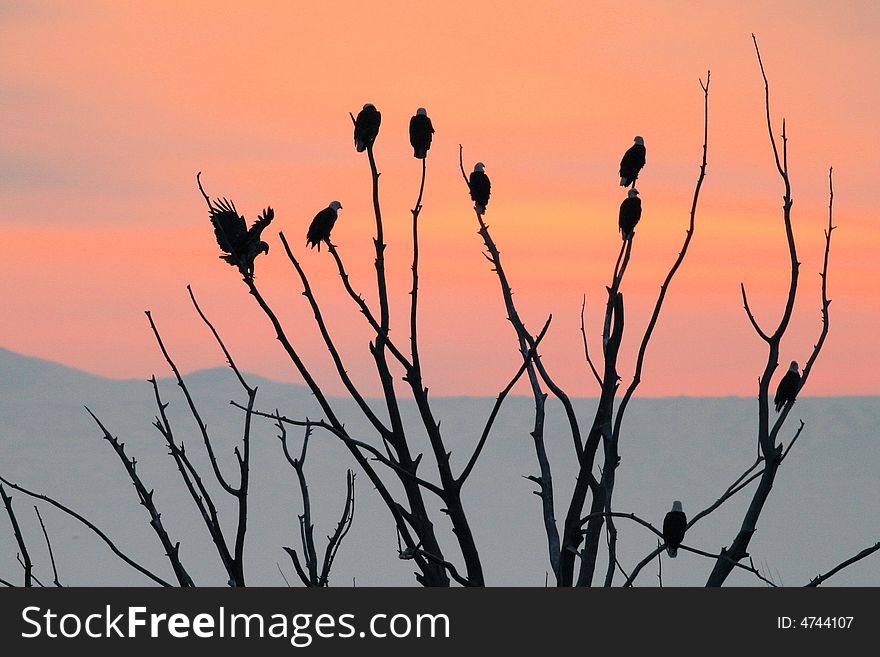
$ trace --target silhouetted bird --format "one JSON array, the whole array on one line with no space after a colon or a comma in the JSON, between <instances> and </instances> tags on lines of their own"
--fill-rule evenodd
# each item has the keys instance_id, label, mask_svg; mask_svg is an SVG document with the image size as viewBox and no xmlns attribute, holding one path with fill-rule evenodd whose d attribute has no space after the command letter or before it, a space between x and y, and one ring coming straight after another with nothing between
<instances>
[{"instance_id":1,"label":"silhouetted bird","mask_svg":"<svg viewBox=\"0 0 880 657\"><path fill-rule=\"evenodd\" d=\"M338 210L343 208L339 201L333 201L325 208L316 214L309 227L307 234L306 244L314 248L316 245L320 251L321 242L325 241L329 244L330 234L338 216Z\"/></svg>"},{"instance_id":2,"label":"silhouetted bird","mask_svg":"<svg viewBox=\"0 0 880 657\"><path fill-rule=\"evenodd\" d=\"M484 214L490 197L491 183L484 171L484 164L478 161L469 177L470 198L475 202L475 209L480 215Z\"/></svg>"},{"instance_id":3,"label":"silhouetted bird","mask_svg":"<svg viewBox=\"0 0 880 657\"><path fill-rule=\"evenodd\" d=\"M682 542L684 537L687 525L687 521L686 516L682 510L682 505L680 501L674 501L672 508L665 516L663 524L663 535L668 555L672 558L676 558L678 549Z\"/></svg>"},{"instance_id":4,"label":"silhouetted bird","mask_svg":"<svg viewBox=\"0 0 880 657\"><path fill-rule=\"evenodd\" d=\"M381 113L377 110L373 104L367 103L359 113L355 121L354 132L354 140L356 148L358 152L363 152L368 146L372 146L378 134L381 121Z\"/></svg>"},{"instance_id":5,"label":"silhouetted bird","mask_svg":"<svg viewBox=\"0 0 880 657\"><path fill-rule=\"evenodd\" d=\"M210 217L218 244L225 253L218 256L233 266L237 266L243 276L252 277L254 270L254 260L261 253L269 253L269 245L260 239L261 233L275 217L272 207L267 207L248 230L244 216L240 216L232 201L222 198L213 201L205 194L198 175L197 178L200 190L208 203Z\"/></svg>"},{"instance_id":6,"label":"silhouetted bird","mask_svg":"<svg viewBox=\"0 0 880 657\"><path fill-rule=\"evenodd\" d=\"M410 119L409 130L410 142L414 150L414 157L420 159L426 159L427 151L431 148L432 136L435 131L432 124L431 119L427 116L425 108L418 108L416 114Z\"/></svg>"},{"instance_id":7,"label":"silhouetted bird","mask_svg":"<svg viewBox=\"0 0 880 657\"><path fill-rule=\"evenodd\" d=\"M625 186L634 185L638 177L640 171L646 163L646 149L644 145L644 139L640 136L634 137L634 143L625 153L620 164L620 186Z\"/></svg>"},{"instance_id":8,"label":"silhouetted bird","mask_svg":"<svg viewBox=\"0 0 880 657\"><path fill-rule=\"evenodd\" d=\"M619 213L619 226L622 237L625 241L633 236L634 228L640 219L642 210L640 198L638 196L639 192L634 188L627 191L627 198L621 203Z\"/></svg>"},{"instance_id":9,"label":"silhouetted bird","mask_svg":"<svg viewBox=\"0 0 880 657\"><path fill-rule=\"evenodd\" d=\"M799 390L801 382L801 376L798 370L798 362L792 361L788 370L779 383L774 399L776 411L778 412L789 402L793 402Z\"/></svg>"}]
</instances>

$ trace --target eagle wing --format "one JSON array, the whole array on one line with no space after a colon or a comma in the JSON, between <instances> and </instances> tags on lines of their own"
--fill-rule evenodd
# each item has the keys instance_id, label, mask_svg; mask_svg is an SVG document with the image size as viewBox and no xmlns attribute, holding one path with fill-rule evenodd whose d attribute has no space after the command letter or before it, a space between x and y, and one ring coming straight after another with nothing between
<instances>
[{"instance_id":1,"label":"eagle wing","mask_svg":"<svg viewBox=\"0 0 880 657\"><path fill-rule=\"evenodd\" d=\"M639 172L641 168L645 165L646 155L646 150L643 145L635 144L625 152L620 164L620 175L624 177L632 177Z\"/></svg>"},{"instance_id":2,"label":"eagle wing","mask_svg":"<svg viewBox=\"0 0 880 657\"><path fill-rule=\"evenodd\" d=\"M313 247L320 245L322 240L329 239L330 233L336 221L336 215L334 211L328 207L317 213L311 223L307 232L307 243Z\"/></svg>"},{"instance_id":3,"label":"eagle wing","mask_svg":"<svg viewBox=\"0 0 880 657\"><path fill-rule=\"evenodd\" d=\"M223 198L213 201L210 205L210 218L214 227L218 244L223 251L232 254L237 250L237 246L247 234L247 226L244 218L239 215L232 201Z\"/></svg>"},{"instance_id":4,"label":"eagle wing","mask_svg":"<svg viewBox=\"0 0 880 657\"><path fill-rule=\"evenodd\" d=\"M270 207L265 209L248 231L248 236L255 241L259 240L262 232L272 221L274 218L274 210Z\"/></svg>"},{"instance_id":5,"label":"eagle wing","mask_svg":"<svg viewBox=\"0 0 880 657\"><path fill-rule=\"evenodd\" d=\"M797 372L789 371L784 375L779 384L774 399L774 403L778 411L789 401L794 399L799 390L801 377Z\"/></svg>"},{"instance_id":6,"label":"eagle wing","mask_svg":"<svg viewBox=\"0 0 880 657\"><path fill-rule=\"evenodd\" d=\"M680 544L683 539L686 530L687 522L685 513L677 511L670 511L665 515L663 526L663 533L666 541L676 547Z\"/></svg>"},{"instance_id":7,"label":"eagle wing","mask_svg":"<svg viewBox=\"0 0 880 657\"><path fill-rule=\"evenodd\" d=\"M469 180L469 184L471 195L471 199L478 203L485 205L489 200L491 189L491 183L488 177L484 172L475 171L470 174Z\"/></svg>"},{"instance_id":8,"label":"eagle wing","mask_svg":"<svg viewBox=\"0 0 880 657\"><path fill-rule=\"evenodd\" d=\"M356 119L354 129L354 137L356 141L359 139L365 143L371 143L377 136L381 122L381 113L374 108L370 108L361 110Z\"/></svg>"}]
</instances>

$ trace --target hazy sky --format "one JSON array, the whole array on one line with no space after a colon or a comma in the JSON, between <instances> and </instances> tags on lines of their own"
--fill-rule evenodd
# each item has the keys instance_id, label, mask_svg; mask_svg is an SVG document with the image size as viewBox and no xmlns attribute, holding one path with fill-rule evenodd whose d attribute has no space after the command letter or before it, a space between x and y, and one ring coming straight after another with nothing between
<instances>
[{"instance_id":1,"label":"hazy sky","mask_svg":"<svg viewBox=\"0 0 880 657\"><path fill-rule=\"evenodd\" d=\"M771 85L775 127L787 118L796 233L802 270L797 309L780 359L805 361L819 331L819 272L827 210L827 169L835 167L835 224L830 277L831 333L807 394L880 394L878 330L880 323L880 233L873 198L880 167L876 156L880 11L876 2L627 2L550 2L476 2L0 3L0 221L4 230L0 346L119 378L166 372L141 311L150 308L184 371L219 364L222 358L190 307L184 286L190 282L244 368L276 379L297 380L264 318L234 270L221 261L194 174L201 169L208 193L232 198L249 221L268 204L278 217L267 234L273 251L257 261L257 282L328 391L341 391L276 233L283 229L309 273L349 369L367 390L377 391L363 321L335 278L331 256L304 249L306 227L316 212L336 198L345 206L334 234L358 291L375 300L368 163L353 147L349 113L372 101L384 114L375 153L380 167L395 338L407 338L411 216L420 170L407 141L408 117L424 105L436 125L422 216L421 333L424 379L435 394L495 394L519 362L495 278L484 258L470 201L458 170L458 143L464 144L466 165L482 160L494 184L486 219L500 248L522 316L535 333L551 311L555 322L545 342L545 363L574 395L596 393L581 359L579 316L582 294L587 294L588 333L598 353L603 297L617 251L618 163L636 133L645 137L649 160L638 183L644 207L625 284L627 317L622 376L629 381L632 358L662 279L683 239L700 156L702 100L698 79L712 69L709 166L690 253L671 290L646 362L641 392L650 395L753 395L765 352L742 311L738 284L744 280L762 323L778 322L788 281L781 198L764 122L763 91L750 34L757 33Z\"/></svg>"}]
</instances>

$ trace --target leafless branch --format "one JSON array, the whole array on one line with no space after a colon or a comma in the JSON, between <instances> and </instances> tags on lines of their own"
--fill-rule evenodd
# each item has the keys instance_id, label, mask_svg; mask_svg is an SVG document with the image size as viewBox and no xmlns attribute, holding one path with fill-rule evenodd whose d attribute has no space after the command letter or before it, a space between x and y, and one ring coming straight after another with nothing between
<instances>
[{"instance_id":1,"label":"leafless branch","mask_svg":"<svg viewBox=\"0 0 880 657\"><path fill-rule=\"evenodd\" d=\"M845 568L863 559L880 550L880 542L878 542L839 564L823 575L818 575L805 586L810 587L816 587L829 578Z\"/></svg>"},{"instance_id":2,"label":"leafless branch","mask_svg":"<svg viewBox=\"0 0 880 657\"><path fill-rule=\"evenodd\" d=\"M722 554L716 554L704 551L681 544L679 549L703 556L712 559L719 560L725 560L730 563L732 568L738 568L751 573L767 584L772 587L776 587L775 583L761 574L754 565L754 561L750 559L750 565L746 565L734 560L730 557L722 550Z\"/></svg>"},{"instance_id":3,"label":"leafless branch","mask_svg":"<svg viewBox=\"0 0 880 657\"><path fill-rule=\"evenodd\" d=\"M150 517L150 526L157 535L174 572L180 586L185 587L195 586L193 581L180 560L179 555L180 542L175 543L171 540L161 520L161 514L157 509L153 500L154 491L147 489L137 471L137 462L133 457L129 458L125 452L124 444L111 434L96 415L88 407L84 407L101 430L103 437L111 446L123 464L127 473L135 488L141 505L146 509Z\"/></svg>"},{"instance_id":4,"label":"leafless branch","mask_svg":"<svg viewBox=\"0 0 880 657\"><path fill-rule=\"evenodd\" d=\"M188 491L199 512L216 548L222 564L229 577L229 581L235 582L235 568L232 555L224 537L216 507L198 472L189 460L183 443L177 444L172 427L165 411L168 404L162 401L155 376L149 380L152 386L158 410L158 415L153 424L165 440L167 446Z\"/></svg>"},{"instance_id":5,"label":"leafless branch","mask_svg":"<svg viewBox=\"0 0 880 657\"><path fill-rule=\"evenodd\" d=\"M10 520L15 538L22 556L21 561L24 571L24 586L28 588L32 587L34 579L33 572L33 567L29 553L21 532L18 521L12 506L12 498L8 496L2 485L0 485L0 494Z\"/></svg>"},{"instance_id":6,"label":"leafless branch","mask_svg":"<svg viewBox=\"0 0 880 657\"><path fill-rule=\"evenodd\" d=\"M139 564L122 552L109 537L91 522L78 513L50 497L44 494L33 492L0 476L0 483L29 496L44 501L79 521L94 533L110 548L113 553L130 566L158 584L167 587L172 585L143 566Z\"/></svg>"},{"instance_id":7,"label":"leafless branch","mask_svg":"<svg viewBox=\"0 0 880 657\"><path fill-rule=\"evenodd\" d=\"M59 580L54 554L49 537L38 507L34 504L34 509L39 521L47 546L47 548L53 572L53 582L56 587L61 587L62 585Z\"/></svg>"},{"instance_id":8,"label":"leafless branch","mask_svg":"<svg viewBox=\"0 0 880 657\"><path fill-rule=\"evenodd\" d=\"M561 554L559 534L555 518L552 474L544 443L545 404L547 396L539 384L542 380L563 405L569 425L575 450L579 457L582 451L582 444L578 422L570 397L551 379L536 350L531 363L526 369L532 389L535 402L535 421L532 436L541 473L539 477L528 477L541 487L537 492L542 502L542 513L548 544L549 560L554 573L558 577ZM484 255L491 264L498 278L508 318L515 331L521 356L525 359L529 351L534 345L534 339L520 318L513 299L513 292L502 265L501 256L482 214L474 209L479 228L478 233L482 238L487 250ZM464 182L469 189L468 178L463 166L463 148L460 144L459 163Z\"/></svg>"},{"instance_id":9,"label":"leafless branch","mask_svg":"<svg viewBox=\"0 0 880 657\"><path fill-rule=\"evenodd\" d=\"M176 365L169 354L154 322L150 311L145 311L148 321L162 353L174 374L178 384L184 395L191 413L199 428L215 475L222 488L231 495L235 495L236 491L227 481L220 470L214 453L212 444L207 430L207 426L202 419L193 399Z\"/></svg>"},{"instance_id":10,"label":"leafless branch","mask_svg":"<svg viewBox=\"0 0 880 657\"><path fill-rule=\"evenodd\" d=\"M242 386L247 393L251 393L254 389L246 381L234 361L230 353L218 332L203 312L197 301L191 286L187 284L186 288L189 294L192 303L199 316L210 330L215 340L218 344L223 352L227 362Z\"/></svg>"},{"instance_id":11,"label":"leafless branch","mask_svg":"<svg viewBox=\"0 0 880 657\"><path fill-rule=\"evenodd\" d=\"M528 351L523 363L514 376L497 397L479 440L472 455L457 481L459 487L463 485L476 463L482 451L498 413L505 398L529 366L537 351L537 347L545 335L553 318L550 314L541 331Z\"/></svg>"},{"instance_id":12,"label":"leafless branch","mask_svg":"<svg viewBox=\"0 0 880 657\"><path fill-rule=\"evenodd\" d=\"M619 437L622 420L628 403L641 381L641 376L645 355L670 285L686 255L695 230L695 219L700 193L706 173L707 163L708 129L709 116L708 103L711 72L708 71L705 86L701 79L700 84L704 94L704 136L702 148L702 160L699 168L700 172L695 186L689 218L689 223L684 242L676 259L669 271L661 287L651 318L645 331L639 348L634 376L632 381L626 390L620 404L615 421L614 436L615 443Z\"/></svg>"},{"instance_id":13,"label":"leafless branch","mask_svg":"<svg viewBox=\"0 0 880 657\"><path fill-rule=\"evenodd\" d=\"M769 343L771 339L761 328L757 322L751 310L747 297L744 283L741 283L741 292L745 311L752 326L756 332L764 341Z\"/></svg>"},{"instance_id":14,"label":"leafless branch","mask_svg":"<svg viewBox=\"0 0 880 657\"><path fill-rule=\"evenodd\" d=\"M399 558L405 560L411 559L417 556L421 556L443 567L455 581L463 586L468 587L473 585L469 580L459 574L453 563L447 561L420 548L413 548L399 552Z\"/></svg>"},{"instance_id":15,"label":"leafless branch","mask_svg":"<svg viewBox=\"0 0 880 657\"><path fill-rule=\"evenodd\" d=\"M585 359L591 370L601 389L602 384L602 380L591 359L589 354L588 341L585 329L585 318L586 296L584 294L581 312L581 323L580 327L583 341Z\"/></svg>"},{"instance_id":16,"label":"leafless branch","mask_svg":"<svg viewBox=\"0 0 880 657\"><path fill-rule=\"evenodd\" d=\"M769 336L767 361L759 381L758 406L758 443L765 462L759 482L740 528L729 549L723 549L707 581L707 586L721 586L732 570L734 564L746 557L751 538L756 530L758 520L771 491L779 467L803 428L803 423L786 449L776 443L778 434L794 403L790 400L781 411L771 428L769 395L770 382L778 364L781 339L785 333L793 312L799 275L799 267L792 225L791 212L792 203L787 156L787 138L785 120L782 125L783 152L781 163L770 116L769 86L756 38L752 35L756 53L765 88L765 106L768 131L774 155L775 165L784 185L783 208L783 222L787 241L790 264L790 284L782 317L776 330ZM800 389L804 387L808 373L822 348L828 329L828 304L826 283L828 259L830 249L833 211L833 187L831 173L829 169L829 217L822 274L822 331L801 376Z\"/></svg>"},{"instance_id":17,"label":"leafless branch","mask_svg":"<svg viewBox=\"0 0 880 657\"><path fill-rule=\"evenodd\" d=\"M328 543L325 552L320 580L321 585L327 586L331 568L337 552L343 540L351 528L354 516L355 496L354 485L355 475L351 470L347 470L346 477L347 488L346 499L340 519L333 534L328 537Z\"/></svg>"},{"instance_id":18,"label":"leafless branch","mask_svg":"<svg viewBox=\"0 0 880 657\"><path fill-rule=\"evenodd\" d=\"M418 220L421 212L426 176L426 158L421 158L421 178L418 196L415 206L411 211L412 217L412 235L413 245L412 274L410 321L410 334L412 365L415 370L420 371L420 363L417 332L418 326L418 290L419 276L418 272L419 254Z\"/></svg>"},{"instance_id":19,"label":"leafless branch","mask_svg":"<svg viewBox=\"0 0 880 657\"><path fill-rule=\"evenodd\" d=\"M391 432L374 413L349 376L339 353L330 335L321 311L305 273L292 251L283 233L279 234L287 256L295 268L300 278L303 289L303 295L308 300L326 347L332 358L340 379L348 392L366 417L379 433L387 439ZM336 249L331 244L330 249L335 255Z\"/></svg>"}]
</instances>

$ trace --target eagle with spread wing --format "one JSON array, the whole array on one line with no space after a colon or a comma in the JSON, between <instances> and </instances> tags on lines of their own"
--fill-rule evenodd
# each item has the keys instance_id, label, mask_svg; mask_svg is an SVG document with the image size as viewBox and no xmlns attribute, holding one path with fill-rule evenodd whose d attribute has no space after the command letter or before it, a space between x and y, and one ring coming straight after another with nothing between
<instances>
[{"instance_id":1,"label":"eagle with spread wing","mask_svg":"<svg viewBox=\"0 0 880 657\"><path fill-rule=\"evenodd\" d=\"M210 217L218 244L223 252L219 257L232 266L237 266L241 274L247 278L252 278L254 271L254 260L261 253L269 253L269 244L260 239L262 232L274 218L274 210L270 207L266 208L249 229L244 217L239 214L233 202L225 198L211 200L201 187L200 172L197 177L199 188L208 205Z\"/></svg>"}]
</instances>

